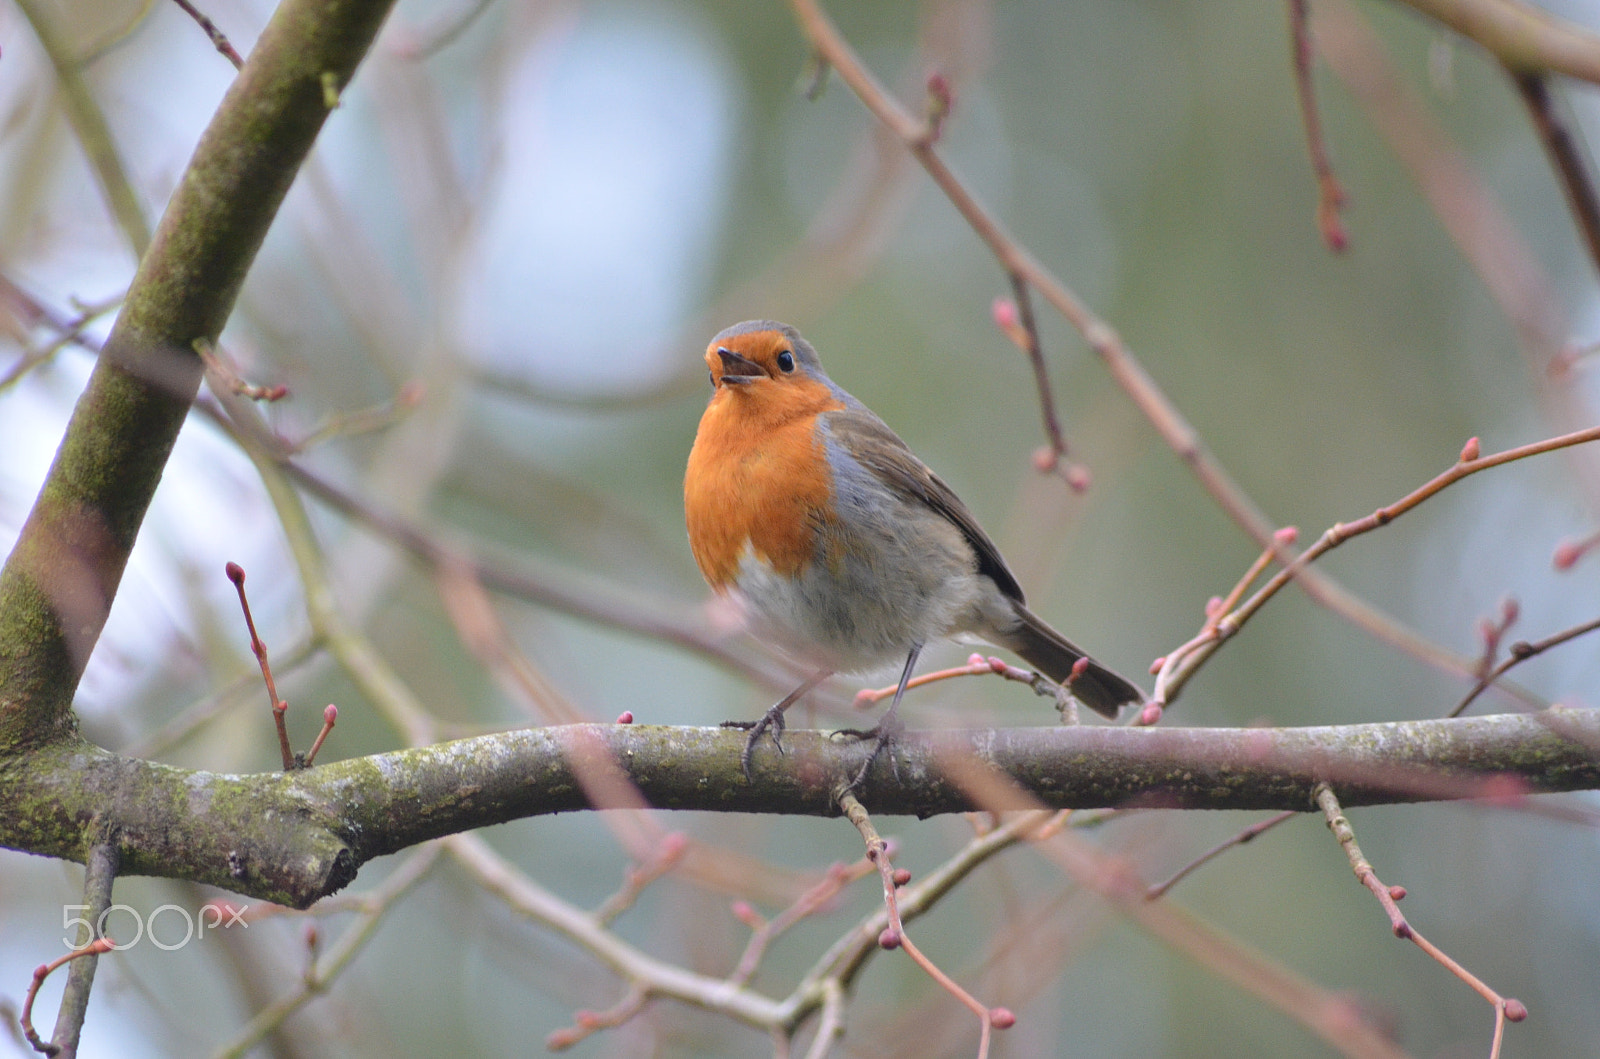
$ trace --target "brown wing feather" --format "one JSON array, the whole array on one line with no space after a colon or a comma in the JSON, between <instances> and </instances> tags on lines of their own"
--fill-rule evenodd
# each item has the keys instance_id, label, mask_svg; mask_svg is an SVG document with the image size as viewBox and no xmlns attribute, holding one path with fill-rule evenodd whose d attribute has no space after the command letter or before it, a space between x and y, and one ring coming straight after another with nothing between
<instances>
[{"instance_id":1,"label":"brown wing feather","mask_svg":"<svg viewBox=\"0 0 1600 1059\"><path fill-rule=\"evenodd\" d=\"M957 527L976 553L979 572L991 578L1003 594L1019 603L1025 602L1022 589L994 544L977 523L967 507L945 483L913 453L907 445L877 416L863 407L848 407L826 413L830 429L862 464L876 473L880 480L903 496L922 500Z\"/></svg>"}]
</instances>

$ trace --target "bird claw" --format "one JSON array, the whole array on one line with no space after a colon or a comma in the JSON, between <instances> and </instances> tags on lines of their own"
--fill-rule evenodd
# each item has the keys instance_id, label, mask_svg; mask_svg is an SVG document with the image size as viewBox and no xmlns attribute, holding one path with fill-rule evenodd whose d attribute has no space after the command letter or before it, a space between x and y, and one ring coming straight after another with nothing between
<instances>
[{"instance_id":1,"label":"bird claw","mask_svg":"<svg viewBox=\"0 0 1600 1059\"><path fill-rule=\"evenodd\" d=\"M892 710L881 719L878 725L866 730L845 728L831 732L831 738L850 738L862 741L872 741L873 745L866 760L845 788L843 793L850 793L859 789L878 758L897 741L904 728L904 724ZM891 753L888 758L896 783L900 783L897 758Z\"/></svg>"},{"instance_id":2,"label":"bird claw","mask_svg":"<svg viewBox=\"0 0 1600 1059\"><path fill-rule=\"evenodd\" d=\"M762 736L770 731L773 744L780 754L785 753L781 741L781 736L786 727L784 708L787 702L770 708L758 721L724 721L720 727L748 731L749 735L740 755L740 768L747 781L753 781L752 772L753 751Z\"/></svg>"}]
</instances>

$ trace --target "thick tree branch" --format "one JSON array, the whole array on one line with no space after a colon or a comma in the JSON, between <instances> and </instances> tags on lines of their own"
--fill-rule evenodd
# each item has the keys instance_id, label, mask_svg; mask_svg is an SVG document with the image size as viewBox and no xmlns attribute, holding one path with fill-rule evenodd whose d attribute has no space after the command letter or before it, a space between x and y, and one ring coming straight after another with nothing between
<instances>
[{"instance_id":1,"label":"thick tree branch","mask_svg":"<svg viewBox=\"0 0 1600 1059\"><path fill-rule=\"evenodd\" d=\"M348 884L365 861L438 837L533 815L585 809L604 784L582 782L608 769L627 779L647 805L667 809L836 816L835 785L860 767L866 747L813 731L786 732L782 756L766 744L756 753L753 783L739 773L743 733L713 728L586 724L512 731L349 760L291 773L229 775L182 769L118 756L81 742L66 742L27 754L25 768L0 769L0 803L16 809L0 820L0 845L79 861L100 835L120 843L123 873L183 877L302 908ZM984 808L1135 806L1175 808L1313 810L1316 784L1335 783L1345 805L1456 799L1600 788L1600 712L1556 707L1538 714L1295 729L1219 729L1070 727L906 733L869 775L857 795L878 814L930 815ZM974 762L1008 776L1030 799L1015 806L977 805L958 776Z\"/></svg>"},{"instance_id":2,"label":"thick tree branch","mask_svg":"<svg viewBox=\"0 0 1600 1059\"><path fill-rule=\"evenodd\" d=\"M195 340L215 340L231 312L245 275L301 162L379 28L390 0L287 0L275 14L203 137L165 213L74 415L42 490L0 577L0 749L44 742L71 730L71 698L108 613L134 540L202 375Z\"/></svg>"}]
</instances>

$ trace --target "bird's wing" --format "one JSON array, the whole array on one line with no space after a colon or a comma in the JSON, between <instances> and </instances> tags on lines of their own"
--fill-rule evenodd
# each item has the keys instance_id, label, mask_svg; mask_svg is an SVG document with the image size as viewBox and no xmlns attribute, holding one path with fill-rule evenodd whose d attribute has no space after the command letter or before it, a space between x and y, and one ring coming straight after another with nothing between
<instances>
[{"instance_id":1,"label":"bird's wing","mask_svg":"<svg viewBox=\"0 0 1600 1059\"><path fill-rule=\"evenodd\" d=\"M846 408L826 412L829 430L857 461L873 473L892 490L908 499L920 500L950 521L970 544L976 554L979 572L991 578L1003 594L1020 603L1025 602L1022 589L995 545L978 524L966 506L944 481L922 462L898 436L877 416L864 408Z\"/></svg>"}]
</instances>

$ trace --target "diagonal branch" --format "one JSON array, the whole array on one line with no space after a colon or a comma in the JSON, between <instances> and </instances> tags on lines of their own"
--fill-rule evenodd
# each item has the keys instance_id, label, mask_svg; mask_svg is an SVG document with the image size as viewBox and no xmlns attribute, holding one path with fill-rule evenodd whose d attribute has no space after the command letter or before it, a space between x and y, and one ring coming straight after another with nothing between
<instances>
[{"instance_id":1,"label":"diagonal branch","mask_svg":"<svg viewBox=\"0 0 1600 1059\"><path fill-rule=\"evenodd\" d=\"M120 315L79 401L48 477L0 578L0 749L36 744L72 731L71 702L89 654L98 639L145 513L202 376L194 341L214 341L232 311L241 283L297 170L382 22L390 0L286 0L269 24L198 145L136 274Z\"/></svg>"}]
</instances>

